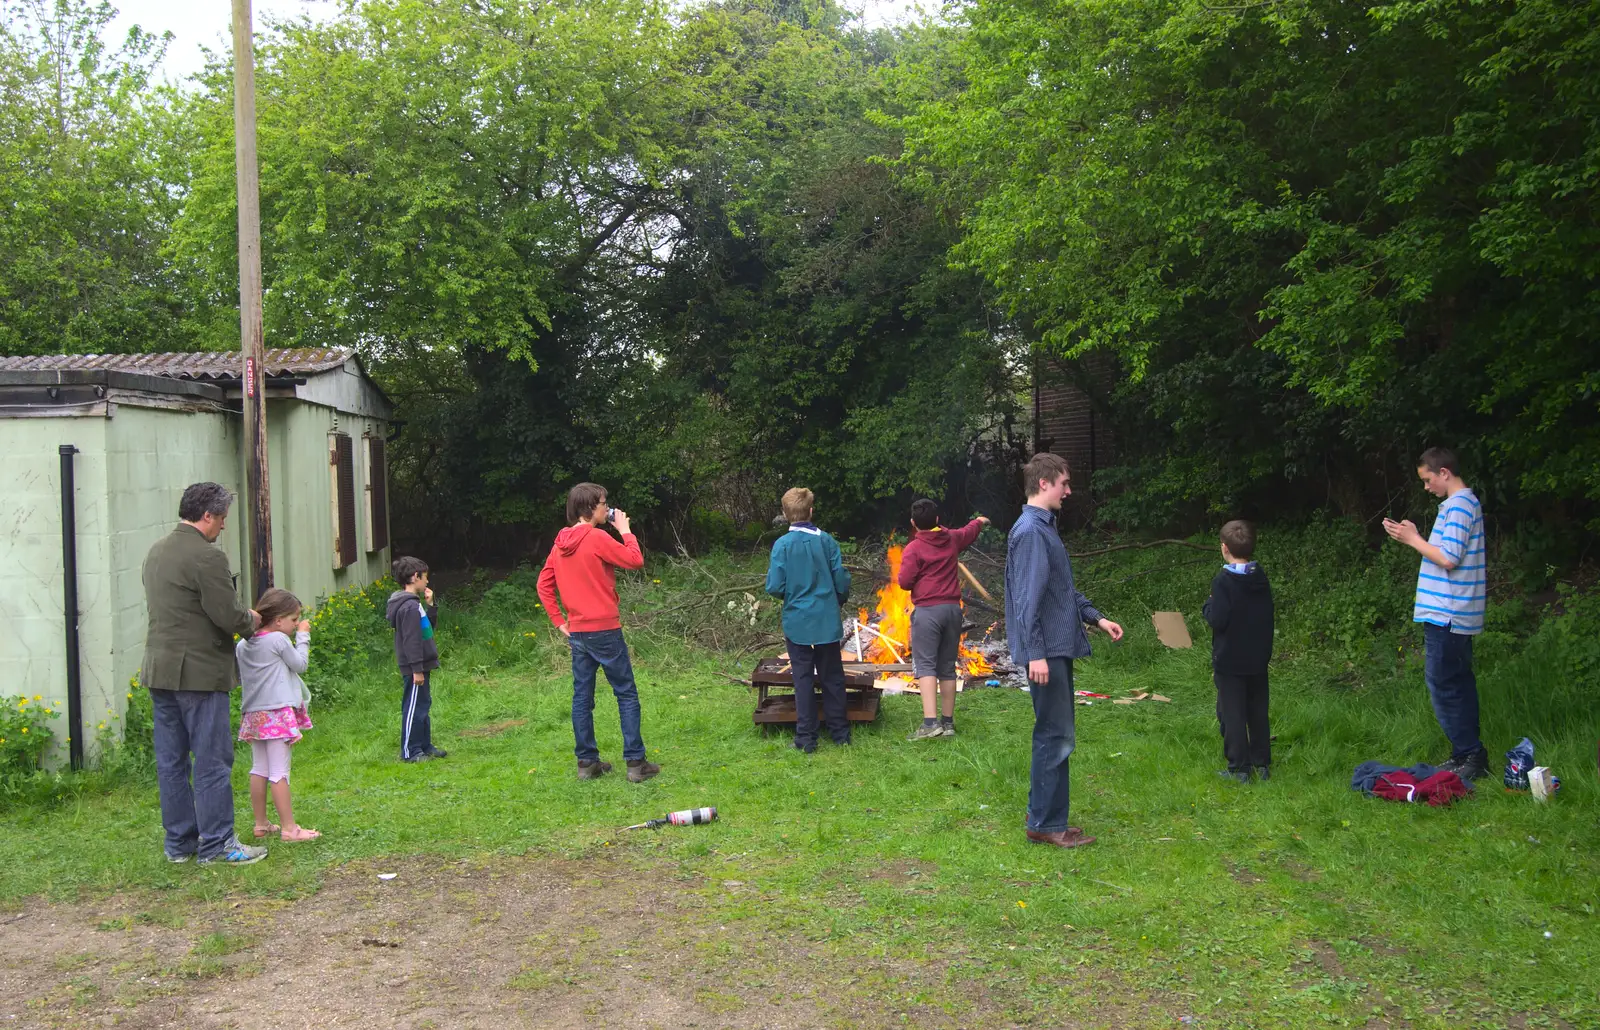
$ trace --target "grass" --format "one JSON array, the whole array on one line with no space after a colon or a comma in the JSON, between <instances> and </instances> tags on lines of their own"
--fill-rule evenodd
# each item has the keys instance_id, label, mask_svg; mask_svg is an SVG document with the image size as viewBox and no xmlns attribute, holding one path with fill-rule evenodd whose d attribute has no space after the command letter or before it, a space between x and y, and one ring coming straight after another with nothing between
<instances>
[{"instance_id":1,"label":"grass","mask_svg":"<svg viewBox=\"0 0 1600 1030\"><path fill-rule=\"evenodd\" d=\"M1594 1025L1600 1022L1600 877L1595 706L1566 674L1566 651L1515 643L1537 631L1532 621L1487 644L1480 671L1487 741L1499 752L1528 732L1565 783L1547 806L1483 780L1474 799L1444 810L1382 803L1349 791L1350 770L1366 757L1410 762L1438 755L1443 743L1428 707L1417 653L1381 598L1362 636L1342 643L1321 637L1331 599L1286 545L1276 569L1284 630L1273 680L1274 780L1241 790L1214 775L1221 762L1204 641L1191 652L1163 649L1148 622L1152 607L1183 607L1193 631L1212 567L1193 553L1130 552L1079 563L1085 592L1130 630L1119 646L1097 636L1095 658L1078 664L1079 687L1110 694L1154 688L1173 702L1079 707L1073 821L1100 837L1092 848L1065 853L1024 843L1030 704L1025 692L980 689L960 696L957 739L908 744L904 738L921 716L915 696L887 697L877 724L857 727L856 745L801 756L783 733L764 737L750 725L751 695L720 676L752 665L685 642L676 632L641 624L632 629L648 747L665 772L649 784L573 779L566 654L526 596L489 598L472 614L446 609L440 633L448 666L435 680L434 736L451 758L411 767L394 761L398 697L386 672L361 676L341 706L319 711L293 767L297 817L326 834L315 844L275 845L267 862L231 871L164 863L153 780L0 813L0 899L75 897L146 888L169 893L140 920L177 918L185 899L214 901L242 892L294 898L316 890L325 869L357 858L611 855L672 872L706 897L705 917L859 952L944 964L951 991L979 983L1013 983L1031 1007L1012 1018L1092 1012L1097 999L1071 987L1080 967L1147 996L1156 1011L1226 1026L1363 1026L1371 1019L1420 1027ZM617 827L705 803L720 808L716 825L623 834ZM675 571L657 566L625 594L629 608L660 608ZM195 948L192 975L206 975L238 942L216 935ZM620 758L615 709L603 695L596 714L604 754ZM1357 606L1379 566L1353 572L1334 592ZM242 824L248 826L244 760L234 767ZM536 990L546 975L532 970L510 986ZM730 575L760 566L725 558Z\"/></svg>"}]
</instances>

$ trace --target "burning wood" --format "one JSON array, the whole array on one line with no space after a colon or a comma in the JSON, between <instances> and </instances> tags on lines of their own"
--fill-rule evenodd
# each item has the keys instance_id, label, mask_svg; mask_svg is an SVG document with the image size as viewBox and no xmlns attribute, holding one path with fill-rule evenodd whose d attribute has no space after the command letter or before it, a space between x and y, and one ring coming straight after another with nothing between
<instances>
[{"instance_id":1,"label":"burning wood","mask_svg":"<svg viewBox=\"0 0 1600 1030\"><path fill-rule=\"evenodd\" d=\"M856 619L846 626L846 637L855 643L855 653L846 652L845 660L884 665L903 665L909 657L909 650L912 604L909 592L899 586L898 579L903 551L903 545L891 544L886 553L888 582L877 590L876 610L859 609ZM995 644L988 639L995 626L991 625L983 640L975 644L965 635L960 646L958 671L963 679L988 680L1001 674L994 660L999 659L1007 670L1012 669L1004 643ZM910 677L886 672L879 679L888 691L917 689Z\"/></svg>"}]
</instances>

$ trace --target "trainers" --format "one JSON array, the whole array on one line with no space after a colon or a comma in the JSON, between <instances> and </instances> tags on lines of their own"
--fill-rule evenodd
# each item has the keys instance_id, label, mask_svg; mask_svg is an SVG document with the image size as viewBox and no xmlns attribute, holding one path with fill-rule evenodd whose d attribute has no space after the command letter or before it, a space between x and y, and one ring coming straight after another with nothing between
<instances>
[{"instance_id":1,"label":"trainers","mask_svg":"<svg viewBox=\"0 0 1600 1030\"><path fill-rule=\"evenodd\" d=\"M244 845L235 835L217 855L211 858L201 858L196 861L202 866L217 863L240 865L252 864L267 857L267 848Z\"/></svg>"},{"instance_id":2,"label":"trainers","mask_svg":"<svg viewBox=\"0 0 1600 1030\"><path fill-rule=\"evenodd\" d=\"M175 855L170 853L164 853L166 861L173 864L181 864L186 863L196 858L195 853L184 853Z\"/></svg>"},{"instance_id":3,"label":"trainers","mask_svg":"<svg viewBox=\"0 0 1600 1030\"><path fill-rule=\"evenodd\" d=\"M1451 769L1464 781L1470 781L1480 779L1487 775L1489 757L1486 748L1480 747L1478 750L1460 759L1451 759Z\"/></svg>"},{"instance_id":4,"label":"trainers","mask_svg":"<svg viewBox=\"0 0 1600 1030\"><path fill-rule=\"evenodd\" d=\"M425 751L411 756L402 756L401 761L407 763L417 763L431 760L433 756Z\"/></svg>"},{"instance_id":5,"label":"trainers","mask_svg":"<svg viewBox=\"0 0 1600 1030\"><path fill-rule=\"evenodd\" d=\"M1270 766L1256 766L1254 769L1257 779L1263 781L1270 780L1271 776L1270 770Z\"/></svg>"},{"instance_id":6,"label":"trainers","mask_svg":"<svg viewBox=\"0 0 1600 1030\"><path fill-rule=\"evenodd\" d=\"M577 760L577 779L582 780L589 780L596 779L611 771L613 767L611 763L595 759L597 760Z\"/></svg>"},{"instance_id":7,"label":"trainers","mask_svg":"<svg viewBox=\"0 0 1600 1030\"><path fill-rule=\"evenodd\" d=\"M941 723L936 722L931 725L924 724L918 726L914 732L907 737L907 741L914 741L937 738L946 735L947 731Z\"/></svg>"},{"instance_id":8,"label":"trainers","mask_svg":"<svg viewBox=\"0 0 1600 1030\"><path fill-rule=\"evenodd\" d=\"M660 766L643 759L627 761L627 777L630 782L639 783L655 776L660 772Z\"/></svg>"},{"instance_id":9,"label":"trainers","mask_svg":"<svg viewBox=\"0 0 1600 1030\"><path fill-rule=\"evenodd\" d=\"M948 737L953 737L957 735L953 722L953 718L941 718L940 724L944 735Z\"/></svg>"},{"instance_id":10,"label":"trainers","mask_svg":"<svg viewBox=\"0 0 1600 1030\"><path fill-rule=\"evenodd\" d=\"M1248 784L1251 782L1250 773L1247 771L1237 772L1225 769L1223 770L1218 770L1217 775L1224 778L1230 779L1239 784Z\"/></svg>"},{"instance_id":11,"label":"trainers","mask_svg":"<svg viewBox=\"0 0 1600 1030\"><path fill-rule=\"evenodd\" d=\"M437 748L431 747L425 752L428 757L436 759L441 759L448 756L448 752Z\"/></svg>"}]
</instances>

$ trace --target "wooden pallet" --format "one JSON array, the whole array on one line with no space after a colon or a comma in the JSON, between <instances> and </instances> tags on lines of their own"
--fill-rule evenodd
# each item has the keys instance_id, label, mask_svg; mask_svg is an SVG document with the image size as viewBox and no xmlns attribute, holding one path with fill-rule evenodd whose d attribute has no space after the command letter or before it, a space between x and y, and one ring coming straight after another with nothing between
<instances>
[{"instance_id":1,"label":"wooden pallet","mask_svg":"<svg viewBox=\"0 0 1600 1030\"><path fill-rule=\"evenodd\" d=\"M751 675L751 682L758 695L753 720L761 728L774 725L793 725L797 722L791 665L786 659L768 658L761 661ZM851 722L871 722L877 718L882 692L876 685L879 672L883 671L883 667L870 667L852 663L845 668L847 715ZM774 693L774 689L787 692Z\"/></svg>"}]
</instances>

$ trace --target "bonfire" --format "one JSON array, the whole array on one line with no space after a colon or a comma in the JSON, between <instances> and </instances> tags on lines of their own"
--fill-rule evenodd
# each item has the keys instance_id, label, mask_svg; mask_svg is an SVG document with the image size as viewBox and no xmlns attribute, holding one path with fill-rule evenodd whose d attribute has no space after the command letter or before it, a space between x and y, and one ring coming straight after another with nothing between
<instances>
[{"instance_id":1,"label":"bonfire","mask_svg":"<svg viewBox=\"0 0 1600 1030\"><path fill-rule=\"evenodd\" d=\"M846 661L857 661L881 665L910 666L911 614L914 608L909 592L899 586L898 577L904 545L891 543L886 553L888 581L876 591L877 601L875 612L860 609L854 622L846 627L845 655ZM993 664L964 636L959 650L958 671L958 690L963 686L962 679L986 679L996 673ZM908 668L882 672L879 685L888 691L916 689Z\"/></svg>"}]
</instances>

